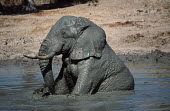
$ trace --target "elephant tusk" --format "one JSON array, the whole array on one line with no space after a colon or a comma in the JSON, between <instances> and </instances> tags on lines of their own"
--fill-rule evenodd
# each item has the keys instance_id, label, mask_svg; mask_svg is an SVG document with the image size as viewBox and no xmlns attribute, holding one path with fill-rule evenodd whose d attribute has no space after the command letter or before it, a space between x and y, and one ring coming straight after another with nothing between
<instances>
[{"instance_id":1,"label":"elephant tusk","mask_svg":"<svg viewBox=\"0 0 170 111\"><path fill-rule=\"evenodd\" d=\"M41 56L35 56L39 59L44 59L42 60L46 59L49 59L55 56L56 53L55 52L51 52L49 55Z\"/></svg>"},{"instance_id":2,"label":"elephant tusk","mask_svg":"<svg viewBox=\"0 0 170 111\"><path fill-rule=\"evenodd\" d=\"M25 57L31 59L38 59L37 56L35 56L23 55Z\"/></svg>"},{"instance_id":3,"label":"elephant tusk","mask_svg":"<svg viewBox=\"0 0 170 111\"><path fill-rule=\"evenodd\" d=\"M49 55L41 56L35 56L23 55L23 56L28 58L31 59L43 59L41 60L49 59L55 56L56 53L55 52L51 52Z\"/></svg>"}]
</instances>

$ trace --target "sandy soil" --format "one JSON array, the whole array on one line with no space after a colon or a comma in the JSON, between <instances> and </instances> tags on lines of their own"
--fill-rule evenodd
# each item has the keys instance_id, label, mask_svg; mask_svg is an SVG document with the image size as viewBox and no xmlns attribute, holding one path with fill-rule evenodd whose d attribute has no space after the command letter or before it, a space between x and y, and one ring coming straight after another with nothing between
<instances>
[{"instance_id":1,"label":"sandy soil","mask_svg":"<svg viewBox=\"0 0 170 111\"><path fill-rule=\"evenodd\" d=\"M133 61L134 55L138 55L138 59L140 59L141 55L145 55L144 59L148 53L158 53L160 59L162 55L169 55L170 51L170 1L166 0L99 0L98 6L89 6L86 4L82 4L74 6L69 7L50 10L46 10L36 13L27 14L7 15L0 15L0 60L17 59L23 58L23 54L33 54L37 53L41 43L48 33L50 29L60 17L67 15L78 16L86 17L97 24L101 27L106 31L107 39L109 44L118 55L125 55L121 58L126 58L126 55L133 55L129 61Z\"/></svg>"}]
</instances>

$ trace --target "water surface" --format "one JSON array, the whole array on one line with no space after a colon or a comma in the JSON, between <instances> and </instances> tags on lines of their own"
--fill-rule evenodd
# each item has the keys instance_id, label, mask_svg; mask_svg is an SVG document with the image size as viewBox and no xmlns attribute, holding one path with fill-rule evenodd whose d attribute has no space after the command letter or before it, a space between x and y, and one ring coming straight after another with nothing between
<instances>
[{"instance_id":1,"label":"water surface","mask_svg":"<svg viewBox=\"0 0 170 111\"><path fill-rule=\"evenodd\" d=\"M136 86L134 91L121 91L109 93L82 96L63 96L59 95L55 96L51 96L47 98L41 99L33 99L31 94L33 90L39 87L43 84L43 80L41 76L40 71L38 66L18 66L14 65L8 66L0 66L0 110L11 111L19 110L22 111L29 111L36 110L45 111L49 110L60 111L148 111L152 110L157 111L165 111L170 110L170 64L127 64L127 65L134 77ZM53 66L55 77L57 77L57 72L58 74L60 66Z\"/></svg>"}]
</instances>

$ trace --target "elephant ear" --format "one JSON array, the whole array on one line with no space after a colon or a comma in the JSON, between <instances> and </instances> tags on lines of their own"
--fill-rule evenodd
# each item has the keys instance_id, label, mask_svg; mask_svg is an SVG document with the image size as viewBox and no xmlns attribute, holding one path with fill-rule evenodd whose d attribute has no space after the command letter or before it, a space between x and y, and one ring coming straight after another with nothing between
<instances>
[{"instance_id":1,"label":"elephant ear","mask_svg":"<svg viewBox=\"0 0 170 111\"><path fill-rule=\"evenodd\" d=\"M70 58L73 60L78 60L85 59L89 57L93 57L100 58L102 57L102 50L104 49L106 42L106 36L104 30L99 27L92 22L87 19L83 18L79 18L77 25L77 30L80 31L81 35L79 35L75 44L70 54Z\"/></svg>"}]
</instances>

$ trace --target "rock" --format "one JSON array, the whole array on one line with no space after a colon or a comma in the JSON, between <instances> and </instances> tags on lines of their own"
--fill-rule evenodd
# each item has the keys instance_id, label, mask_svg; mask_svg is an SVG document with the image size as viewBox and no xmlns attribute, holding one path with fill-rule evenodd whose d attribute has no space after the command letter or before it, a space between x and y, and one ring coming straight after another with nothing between
<instances>
[{"instance_id":1,"label":"rock","mask_svg":"<svg viewBox=\"0 0 170 111\"><path fill-rule=\"evenodd\" d=\"M138 9L138 10L135 11L138 12L140 13L145 11L143 10Z\"/></svg>"}]
</instances>

